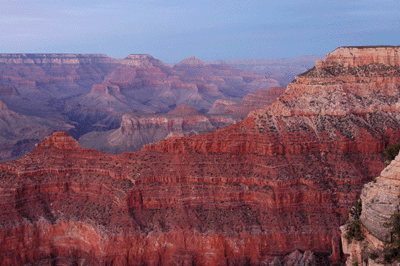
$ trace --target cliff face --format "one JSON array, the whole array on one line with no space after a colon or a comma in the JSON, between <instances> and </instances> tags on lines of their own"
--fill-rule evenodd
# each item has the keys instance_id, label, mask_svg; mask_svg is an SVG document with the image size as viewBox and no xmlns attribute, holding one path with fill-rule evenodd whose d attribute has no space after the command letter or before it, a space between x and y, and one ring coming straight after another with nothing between
<instances>
[{"instance_id":1,"label":"cliff face","mask_svg":"<svg viewBox=\"0 0 400 266\"><path fill-rule=\"evenodd\" d=\"M121 125L118 129L102 132L91 132L79 138L79 142L81 146L94 149L111 154L119 154L125 152L132 152L140 150L144 145L157 142L166 138L190 136L212 131L222 127L231 125L240 121L239 117L220 115L205 115L201 114L193 108L185 105L182 105L167 114L143 114L139 115L131 114L123 115Z\"/></svg>"},{"instance_id":2,"label":"cliff face","mask_svg":"<svg viewBox=\"0 0 400 266\"><path fill-rule=\"evenodd\" d=\"M233 156L234 160L230 162L229 157L214 159L229 162L217 168L211 166L210 162L198 157L172 157L166 154L142 153L113 156L78 147L76 141L61 132L45 139L33 153L19 160L1 165L1 181L3 207L0 212L0 241L2 245L0 255L2 265L17 265L31 263L55 263L93 265L117 264L122 265L191 265L228 265L256 265L271 260L274 256L282 254L280 249L289 249L294 246L289 237L281 235L280 228L284 227L298 236L298 241L307 240L291 226L288 218L296 218L289 211L298 199L292 197L296 189L272 183L262 186L240 174L223 179L221 174L226 172L225 167L235 167L240 160L239 156ZM322 232L312 232L325 240L330 235ZM284 202L288 203L286 208L275 209ZM199 170L205 175L196 175Z\"/></svg>"},{"instance_id":3,"label":"cliff face","mask_svg":"<svg viewBox=\"0 0 400 266\"><path fill-rule=\"evenodd\" d=\"M240 117L245 117L252 111L259 109L265 108L274 102L278 97L284 93L286 88L282 87L270 87L270 89L268 90L261 89L255 93L251 93L243 97L243 99L238 103L230 101L222 100L217 100L210 109L208 113L211 114L228 114Z\"/></svg>"},{"instance_id":4,"label":"cliff face","mask_svg":"<svg viewBox=\"0 0 400 266\"><path fill-rule=\"evenodd\" d=\"M396 74L389 74L383 67L359 76L350 71L343 71L340 64L331 69L321 64L317 67L290 84L285 93L266 109L254 111L244 120L234 125L210 133L183 138L173 138L145 146L140 152L110 155L79 147L61 133L51 136L31 154L13 162L1 164L1 201L0 260L5 265L14 265L43 262L62 263L138 265L264 265L278 258L285 263L291 260L284 255L297 249L320 253L332 253L332 262L338 262L340 243L336 240L340 234L338 227L345 222L350 208L364 184L377 175L383 168L383 150L387 144L400 141L400 116L397 108L400 95ZM312 262L312 254L307 252L303 254L293 253L292 260ZM375 69L368 65L363 69Z\"/></svg>"},{"instance_id":5,"label":"cliff face","mask_svg":"<svg viewBox=\"0 0 400 266\"><path fill-rule=\"evenodd\" d=\"M349 68L356 67L360 67L370 65L383 65L389 67L395 67L400 65L400 61L399 57L400 47L398 46L366 46L364 47L342 47L336 50L329 54L325 61L325 65L330 65L335 64L342 65Z\"/></svg>"},{"instance_id":6,"label":"cliff face","mask_svg":"<svg viewBox=\"0 0 400 266\"><path fill-rule=\"evenodd\" d=\"M101 83L110 70L118 63L117 60L110 58L105 55L95 54L91 55L79 54L0 54L0 67L1 71L0 86L18 86L18 89L25 94L33 93L40 94L36 97L49 97L48 92L53 93L62 87L64 95L71 96L79 90L84 90L96 83ZM46 89L47 93L41 90Z\"/></svg>"},{"instance_id":7,"label":"cliff face","mask_svg":"<svg viewBox=\"0 0 400 266\"><path fill-rule=\"evenodd\" d=\"M331 247L330 241L322 240L318 234L325 235L329 239L338 234L337 228L345 221L348 210L360 191L362 185L383 170L383 150L387 144L399 141L399 114L398 110L400 93L398 83L399 75L383 65L377 69L372 65L363 66L364 72L359 69L358 75L354 74L355 69L336 64L336 68L326 67L320 62L314 69L300 77L287 88L285 92L268 108L253 112L242 122L214 133L177 140L171 139L155 144L145 146L144 151L154 151L190 157L194 152L199 157L214 154L221 156L232 154L239 156L246 162L256 162L264 167L258 170L258 166L253 166L248 170L246 179L257 180L259 186L266 184L281 184L290 187L291 193L298 201L290 206L298 206L284 212L290 215L290 226L302 223L300 230L307 241L300 241L279 250L289 250L294 247L328 252ZM283 226L284 222L277 218L282 224L279 235L297 240L296 236ZM236 166L228 165L226 175L231 178L241 172ZM305 195L314 195L313 200L308 202ZM338 55L341 50L346 48L341 48L333 53ZM329 54L326 61L334 61ZM276 205L283 207L286 203Z\"/></svg>"},{"instance_id":8,"label":"cliff face","mask_svg":"<svg viewBox=\"0 0 400 266\"><path fill-rule=\"evenodd\" d=\"M35 148L34 144L36 143L53 132L59 129L70 130L68 129L74 128L61 119L54 117L48 118L46 119L35 116L27 116L19 114L9 109L7 105L4 102L0 101L0 161L10 160L12 158L17 158L28 152L32 151Z\"/></svg>"},{"instance_id":9,"label":"cliff face","mask_svg":"<svg viewBox=\"0 0 400 266\"><path fill-rule=\"evenodd\" d=\"M345 265L352 265L356 263L368 262L368 265L398 265L398 262L385 261L385 254L390 254L388 251L395 236L391 233L393 226L391 226L393 214L398 214L400 210L400 156L397 156L381 173L377 178L363 187L360 197L361 207L361 212L359 215L360 226L364 239L358 241L354 240L350 241L346 236L350 230L350 226L354 219L352 215L347 223L341 227L342 235L343 251L348 257ZM375 253L375 257L370 255Z\"/></svg>"}]
</instances>

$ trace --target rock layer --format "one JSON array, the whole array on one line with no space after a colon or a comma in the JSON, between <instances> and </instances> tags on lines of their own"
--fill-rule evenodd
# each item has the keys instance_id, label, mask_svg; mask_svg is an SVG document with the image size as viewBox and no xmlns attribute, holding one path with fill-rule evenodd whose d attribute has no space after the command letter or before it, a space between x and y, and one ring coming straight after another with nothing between
<instances>
[{"instance_id":1,"label":"rock layer","mask_svg":"<svg viewBox=\"0 0 400 266\"><path fill-rule=\"evenodd\" d=\"M400 212L400 156L397 156L381 173L378 177L364 186L359 197L362 203L362 209L360 217L362 232L364 233L365 239L361 241L348 241L346 235L349 229L349 223L341 227L342 232L343 252L348 255L346 265L351 265L364 261L368 261L368 265L389 265L382 262L384 250L388 248L387 245L392 242L391 227L387 225L390 223L392 215ZM377 258L371 259L369 255L373 253L378 254ZM396 263L391 265L398 265Z\"/></svg>"},{"instance_id":2,"label":"rock layer","mask_svg":"<svg viewBox=\"0 0 400 266\"><path fill-rule=\"evenodd\" d=\"M74 128L61 119L51 117L46 119L34 116L28 116L22 115L11 110L8 107L4 102L0 101L0 161L11 160L9 159L21 157L24 154L33 150L35 146L35 144L46 136L59 129L70 130L68 129Z\"/></svg>"},{"instance_id":3,"label":"rock layer","mask_svg":"<svg viewBox=\"0 0 400 266\"><path fill-rule=\"evenodd\" d=\"M219 99L238 101L249 92L278 83L272 79L266 79L264 75L256 75L252 72L244 71L227 66L217 66L194 65L188 70L183 66L175 68L166 66L159 60L147 54L132 54L123 59L114 59L102 54L87 55L83 54L0 54L0 101L4 102L10 110L20 115L38 117L29 123L31 131L37 131L37 137L24 136L18 132L19 128L9 124L3 131L9 132L7 142L0 138L0 144L3 150L0 160L7 160L23 155L32 150L33 145L55 130L65 130L70 127L69 133L76 139L85 134L94 131L116 130L120 127L123 115L129 113L168 113L184 103L205 114L215 101ZM41 119L47 120L51 130L43 130L41 123L34 123ZM24 143L16 147L18 156L11 156L15 143ZM69 127L65 127L64 123L69 123ZM13 143L8 143L12 139Z\"/></svg>"},{"instance_id":4,"label":"rock layer","mask_svg":"<svg viewBox=\"0 0 400 266\"><path fill-rule=\"evenodd\" d=\"M209 111L208 114L228 114L240 117L245 117L252 111L268 107L271 104L281 95L284 93L286 88L282 87L270 87L270 89L268 90L261 89L255 93L251 93L243 97L243 99L238 103L222 100L217 100Z\"/></svg>"},{"instance_id":5,"label":"rock layer","mask_svg":"<svg viewBox=\"0 0 400 266\"><path fill-rule=\"evenodd\" d=\"M398 77L384 67L374 68L370 65L356 70L374 70L357 76L352 69L338 64L331 68L320 63L318 67L300 77L269 107L252 112L246 119L234 125L210 133L183 138L173 138L145 146L140 152L109 155L79 147L61 133L50 137L31 154L13 162L1 164L0 250L0 259L7 265L31 264L43 261L107 265L257 265L273 261L277 256L282 260L290 252L297 249L310 251L314 254L333 253L332 260L336 262L338 228L344 221L363 184L369 181L383 169L383 150L387 144L400 141L400 115L398 111L400 89L395 81ZM293 259L302 257L304 263L312 255L308 253Z\"/></svg>"},{"instance_id":6,"label":"rock layer","mask_svg":"<svg viewBox=\"0 0 400 266\"><path fill-rule=\"evenodd\" d=\"M182 105L167 114L128 114L123 116L120 128L114 130L102 132L91 132L79 138L79 143L84 147L91 148L111 154L119 154L125 152L132 152L140 150L144 145L157 142L166 138L190 136L212 131L222 127L231 125L240 121L240 117L223 115L207 115L201 114L196 110L186 105Z\"/></svg>"}]
</instances>

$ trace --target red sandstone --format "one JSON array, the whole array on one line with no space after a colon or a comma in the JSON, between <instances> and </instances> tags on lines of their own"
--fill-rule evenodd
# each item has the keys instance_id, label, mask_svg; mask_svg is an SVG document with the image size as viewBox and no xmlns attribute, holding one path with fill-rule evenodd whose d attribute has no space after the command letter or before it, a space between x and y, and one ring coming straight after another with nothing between
<instances>
[{"instance_id":1,"label":"red sandstone","mask_svg":"<svg viewBox=\"0 0 400 266\"><path fill-rule=\"evenodd\" d=\"M296 249L332 253L332 262L338 262L338 228L347 218L348 211L363 185L377 175L383 168L383 150L387 144L400 141L398 101L400 97L400 88L391 82L398 80L397 72L387 68L371 68L372 74L357 76L353 74L359 66L328 68L321 65L300 77L268 108L253 112L242 122L211 133L178 139L174 138L146 146L139 152L113 156L80 147L63 133L57 133L43 141L34 152L16 161L1 164L0 259L4 265L51 263L109 265L257 265L271 261L277 256L281 258ZM305 252L303 259L310 259L313 255ZM299 257L298 252L286 259Z\"/></svg>"}]
</instances>

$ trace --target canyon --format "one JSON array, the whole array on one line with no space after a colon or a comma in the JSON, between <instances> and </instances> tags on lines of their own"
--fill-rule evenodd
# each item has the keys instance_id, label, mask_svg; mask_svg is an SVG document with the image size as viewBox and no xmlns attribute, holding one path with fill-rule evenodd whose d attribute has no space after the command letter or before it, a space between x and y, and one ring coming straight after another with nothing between
<instances>
[{"instance_id":1,"label":"canyon","mask_svg":"<svg viewBox=\"0 0 400 266\"><path fill-rule=\"evenodd\" d=\"M171 137L159 142L145 145L139 152L113 155L82 147L65 132L56 132L37 144L33 152L17 160L0 164L0 196L2 207L0 211L0 257L1 265L227 265L289 265L294 261L318 265L341 264L340 226L348 219L349 210L358 197L362 187L380 173L384 167L383 151L387 145L400 142L400 78L399 47L340 47L317 62L314 68L298 76L272 104L265 108L250 112L244 120L212 132L185 137ZM118 130L140 125L142 118L127 118L125 125ZM187 117L198 117L197 111L183 106ZM97 89L112 94L119 91L108 86ZM188 63L203 65L192 57ZM192 74L198 73L196 67L188 67ZM178 65L176 71L182 71Z\"/></svg>"},{"instance_id":2,"label":"canyon","mask_svg":"<svg viewBox=\"0 0 400 266\"><path fill-rule=\"evenodd\" d=\"M207 113L217 100L239 103L245 95L257 92L261 89L267 90L272 86L279 86L279 82L264 75L248 71L244 71L225 65L207 65L200 60L193 57L185 60L171 67L165 65L159 60L145 54L138 55L132 54L123 59L116 59L100 54L0 54L0 100L11 111L19 115L14 117L15 123L3 123L2 132L10 132L10 137L0 139L0 143L4 150L0 156L0 161L15 159L33 150L33 145L54 131L65 130L78 140L82 135L92 132L115 130L121 127L124 116L154 116L155 121L161 114L166 114L181 105L188 105L203 114ZM23 116L29 116L31 121L27 127L26 137L19 134L20 128L13 124L24 124ZM236 117L236 114L230 114L232 123L245 116ZM140 147L144 144L139 142L131 146ZM222 123L210 130L229 124ZM221 119L228 121L225 114ZM266 107L260 103L257 107ZM30 145L19 145L23 142ZM107 147L99 147L105 151Z\"/></svg>"}]
</instances>

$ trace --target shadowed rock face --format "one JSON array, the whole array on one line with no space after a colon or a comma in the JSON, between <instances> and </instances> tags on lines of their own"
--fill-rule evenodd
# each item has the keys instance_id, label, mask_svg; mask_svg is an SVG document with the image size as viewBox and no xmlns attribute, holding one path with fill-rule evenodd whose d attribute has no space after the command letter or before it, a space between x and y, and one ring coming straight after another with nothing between
<instances>
[{"instance_id":1,"label":"shadowed rock face","mask_svg":"<svg viewBox=\"0 0 400 266\"><path fill-rule=\"evenodd\" d=\"M299 261L312 261L312 254L295 254L284 260L285 255L297 249L328 253L333 252L336 261L338 228L344 221L363 184L369 181L383 169L383 150L387 144L400 141L400 115L398 111L400 92L396 75L386 75L385 69L377 70L366 79L363 75L356 76L350 71L336 71L321 65L289 85L286 91L268 108L255 111L239 123L210 133L183 138L173 138L145 146L140 152L117 155L109 155L80 147L61 132L49 137L30 154L16 161L1 164L0 246L0 259L4 265L15 265L53 261L67 264L170 265L258 265L271 261L277 256L284 262ZM329 78L323 74L330 71Z\"/></svg>"},{"instance_id":2,"label":"shadowed rock face","mask_svg":"<svg viewBox=\"0 0 400 266\"><path fill-rule=\"evenodd\" d=\"M7 105L4 102L0 101L0 161L3 161L18 158L25 154L27 150L31 151L35 148L35 143L59 129L69 130L73 127L57 117L50 117L46 119L34 116L27 116L19 114L9 109Z\"/></svg>"}]
</instances>

